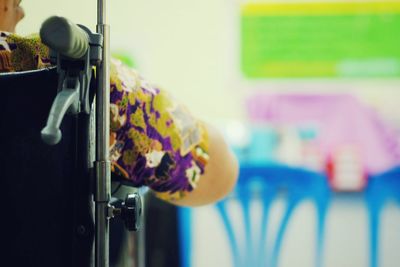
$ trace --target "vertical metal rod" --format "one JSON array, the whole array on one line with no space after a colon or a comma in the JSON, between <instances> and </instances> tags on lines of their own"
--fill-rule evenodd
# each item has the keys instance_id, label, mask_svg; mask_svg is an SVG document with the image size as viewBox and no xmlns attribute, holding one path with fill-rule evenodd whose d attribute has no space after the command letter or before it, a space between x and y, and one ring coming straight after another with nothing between
<instances>
[{"instance_id":1,"label":"vertical metal rod","mask_svg":"<svg viewBox=\"0 0 400 267\"><path fill-rule=\"evenodd\" d=\"M96 160L95 164L96 174L95 205L95 223L96 227L95 248L95 267L109 267L109 229L108 208L110 197L111 179L109 153L109 125L110 121L109 117L110 97L110 73L109 26L106 19L106 0L97 0L98 12L97 32L103 35L103 58L101 64L98 66L96 71L98 86L96 94Z\"/></svg>"}]
</instances>

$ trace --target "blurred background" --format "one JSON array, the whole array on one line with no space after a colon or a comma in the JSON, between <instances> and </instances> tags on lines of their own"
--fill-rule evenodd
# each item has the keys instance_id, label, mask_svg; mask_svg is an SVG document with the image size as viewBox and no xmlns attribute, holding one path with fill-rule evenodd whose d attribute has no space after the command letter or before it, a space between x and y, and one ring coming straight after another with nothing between
<instances>
[{"instance_id":1,"label":"blurred background","mask_svg":"<svg viewBox=\"0 0 400 267\"><path fill-rule=\"evenodd\" d=\"M363 267L400 266L400 254L396 252L400 246L400 212L398 208L400 197L400 145L400 110L397 103L400 98L400 1L381 1L289 0L285 1L193 0L116 0L109 3L112 54L140 71L144 77L169 91L199 117L213 123L222 130L239 159L241 170L238 186L229 198L215 205L194 209L178 209L158 203L149 212L151 229L159 229L147 244L166 244L147 247L147 266L222 266L226 267L291 266ZM16 31L24 35L37 32L44 18L57 14L95 30L96 1L80 1L43 0L22 2L27 14Z\"/></svg>"}]
</instances>

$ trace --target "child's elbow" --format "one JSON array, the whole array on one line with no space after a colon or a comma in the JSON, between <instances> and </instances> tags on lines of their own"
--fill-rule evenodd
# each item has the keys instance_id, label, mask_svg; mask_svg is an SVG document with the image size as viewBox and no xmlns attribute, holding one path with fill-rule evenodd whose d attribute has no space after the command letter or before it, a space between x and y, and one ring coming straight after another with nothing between
<instances>
[{"instance_id":1,"label":"child's elbow","mask_svg":"<svg viewBox=\"0 0 400 267\"><path fill-rule=\"evenodd\" d=\"M196 187L193 191L186 194L183 198L176 200L169 201L173 204L181 206L200 206L214 203L221 200L226 197L234 190L238 177L238 164L236 158L230 153L230 159L225 159L226 162L214 167L214 162L210 162L206 169L205 173L201 178Z\"/></svg>"},{"instance_id":2,"label":"child's elbow","mask_svg":"<svg viewBox=\"0 0 400 267\"><path fill-rule=\"evenodd\" d=\"M239 169L237 160L235 156L231 153L230 154L231 159L229 161L229 166L226 166L225 170L221 172L220 177L221 177L221 181L215 189L215 199L212 200L212 202L215 202L224 198L228 196L234 189L236 185L239 173Z\"/></svg>"}]
</instances>

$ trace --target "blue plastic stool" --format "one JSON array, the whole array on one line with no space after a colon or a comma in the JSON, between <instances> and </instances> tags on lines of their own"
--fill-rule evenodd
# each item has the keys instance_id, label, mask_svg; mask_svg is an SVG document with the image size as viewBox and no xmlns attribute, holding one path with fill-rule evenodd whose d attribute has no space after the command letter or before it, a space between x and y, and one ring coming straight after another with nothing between
<instances>
[{"instance_id":1,"label":"blue plastic stool","mask_svg":"<svg viewBox=\"0 0 400 267\"><path fill-rule=\"evenodd\" d=\"M317 246L315 266L322 267L323 240L326 214L329 204L331 194L326 177L321 174L298 168L291 168L281 165L249 165L241 166L239 181L234 193L229 197L216 204L217 209L225 227L225 230L228 238L233 259L234 267L277 267L282 244L287 227L291 217L294 211L303 200L311 200L315 205L317 212L318 225L317 234ZM266 239L269 214L271 205L278 195L282 190L286 190L286 208L270 253L268 251ZM244 243L239 243L237 235L234 230L232 222L227 211L227 204L233 199L239 201L243 216L245 238ZM180 213L182 225L181 229L182 243L186 250L182 252L182 266L186 267L190 267L190 257L187 253L190 249L190 209L181 209ZM260 198L262 205L262 211L260 229L255 229L251 227L250 204L256 198Z\"/></svg>"}]
</instances>

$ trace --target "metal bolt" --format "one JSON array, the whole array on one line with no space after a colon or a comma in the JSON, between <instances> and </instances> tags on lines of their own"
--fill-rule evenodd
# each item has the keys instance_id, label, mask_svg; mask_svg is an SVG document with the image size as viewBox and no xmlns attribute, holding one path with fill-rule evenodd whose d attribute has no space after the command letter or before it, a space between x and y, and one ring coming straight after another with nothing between
<instances>
[{"instance_id":1,"label":"metal bolt","mask_svg":"<svg viewBox=\"0 0 400 267\"><path fill-rule=\"evenodd\" d=\"M86 229L84 225L80 225L77 227L77 231L78 235L81 235L82 236L86 234Z\"/></svg>"}]
</instances>

